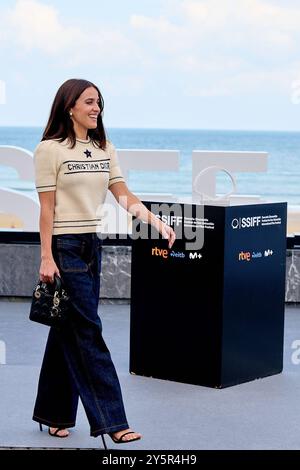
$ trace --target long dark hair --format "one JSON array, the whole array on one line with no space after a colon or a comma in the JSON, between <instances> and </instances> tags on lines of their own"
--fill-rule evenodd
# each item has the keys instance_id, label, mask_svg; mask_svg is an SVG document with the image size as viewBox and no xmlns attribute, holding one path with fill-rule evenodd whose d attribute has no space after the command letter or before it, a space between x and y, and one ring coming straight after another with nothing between
<instances>
[{"instance_id":1,"label":"long dark hair","mask_svg":"<svg viewBox=\"0 0 300 470\"><path fill-rule=\"evenodd\" d=\"M88 129L88 135L91 139L94 145L105 150L106 146L106 135L102 119L102 115L104 107L104 100L97 86L91 82L83 79L69 79L61 85L57 92L52 105L48 122L42 137L42 140L57 139L61 142L68 138L71 148L73 148L76 144L76 137L73 126L73 122L69 115L69 111L75 104L80 95L83 93L86 88L91 87L95 88L97 90L99 97L99 104L100 112L98 116L96 129Z\"/></svg>"}]
</instances>

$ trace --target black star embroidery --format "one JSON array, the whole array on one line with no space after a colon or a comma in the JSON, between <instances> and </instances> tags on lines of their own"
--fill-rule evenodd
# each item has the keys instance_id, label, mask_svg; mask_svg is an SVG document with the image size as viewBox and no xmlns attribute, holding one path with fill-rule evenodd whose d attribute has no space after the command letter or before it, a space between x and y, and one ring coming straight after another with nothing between
<instances>
[{"instance_id":1,"label":"black star embroidery","mask_svg":"<svg viewBox=\"0 0 300 470\"><path fill-rule=\"evenodd\" d=\"M91 151L87 150L83 153L85 154L88 159L88 157L92 158L92 156Z\"/></svg>"}]
</instances>

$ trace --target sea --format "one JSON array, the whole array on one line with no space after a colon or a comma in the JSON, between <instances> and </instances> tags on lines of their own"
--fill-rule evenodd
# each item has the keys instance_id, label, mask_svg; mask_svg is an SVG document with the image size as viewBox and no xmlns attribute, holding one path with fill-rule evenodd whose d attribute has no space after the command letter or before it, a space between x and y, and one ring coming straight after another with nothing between
<instances>
[{"instance_id":1,"label":"sea","mask_svg":"<svg viewBox=\"0 0 300 470\"><path fill-rule=\"evenodd\" d=\"M261 151L268 152L268 170L264 173L235 173L237 184L237 194L258 195L268 202L285 201L291 206L300 206L300 132L211 130L155 129L107 128L107 136L114 144L117 149L161 149L178 150L180 154L180 170L176 172L156 172L154 167L152 172L130 171L127 183L132 192L143 193L171 193L179 196L191 196L192 180L192 150ZM39 127L0 127L0 145L18 146L33 152L40 141L43 129ZM0 165L0 186L7 187L35 194L34 181L21 181L16 170L10 167ZM217 177L217 194L224 194L231 190L231 181L225 173L220 172Z\"/></svg>"}]
</instances>

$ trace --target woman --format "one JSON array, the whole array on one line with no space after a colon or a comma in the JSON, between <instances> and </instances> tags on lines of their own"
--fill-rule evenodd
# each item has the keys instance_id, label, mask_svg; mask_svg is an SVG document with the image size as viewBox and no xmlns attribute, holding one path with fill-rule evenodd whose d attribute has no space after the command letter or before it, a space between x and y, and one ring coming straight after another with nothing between
<instances>
[{"instance_id":1,"label":"woman","mask_svg":"<svg viewBox=\"0 0 300 470\"><path fill-rule=\"evenodd\" d=\"M107 140L102 120L103 99L99 90L93 83L80 79L72 79L65 82L59 89L54 100L47 125L41 142L36 149L34 155L36 186L40 201L40 228L41 250L40 281L53 283L55 275L60 276L71 299L72 311L67 326L59 330L51 328L49 334L39 380L38 390L33 417L35 421L49 426L49 434L56 437L67 437L69 433L67 428L75 426L78 398L82 401L90 426L90 434L95 437L101 435L105 446L103 435L107 433L115 443L131 442L140 439L142 435L130 429L126 418L119 381L107 347L102 337L101 321L97 313L101 262L101 241L97 235L100 219L97 215L97 208L103 204L108 189L125 209L138 218L153 225L168 241L170 249L176 237L173 229L155 217L127 187L120 170L114 146Z\"/></svg>"}]
</instances>

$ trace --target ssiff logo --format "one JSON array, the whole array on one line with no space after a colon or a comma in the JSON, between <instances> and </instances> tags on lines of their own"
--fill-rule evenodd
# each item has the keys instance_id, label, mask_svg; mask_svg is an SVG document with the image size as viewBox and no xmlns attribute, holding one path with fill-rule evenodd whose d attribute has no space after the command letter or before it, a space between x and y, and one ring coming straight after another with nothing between
<instances>
[{"instance_id":1,"label":"ssiff logo","mask_svg":"<svg viewBox=\"0 0 300 470\"><path fill-rule=\"evenodd\" d=\"M260 225L261 221L261 216L255 216L251 217L248 217L236 218L231 221L231 225L233 229L241 229L245 228L256 227Z\"/></svg>"}]
</instances>

